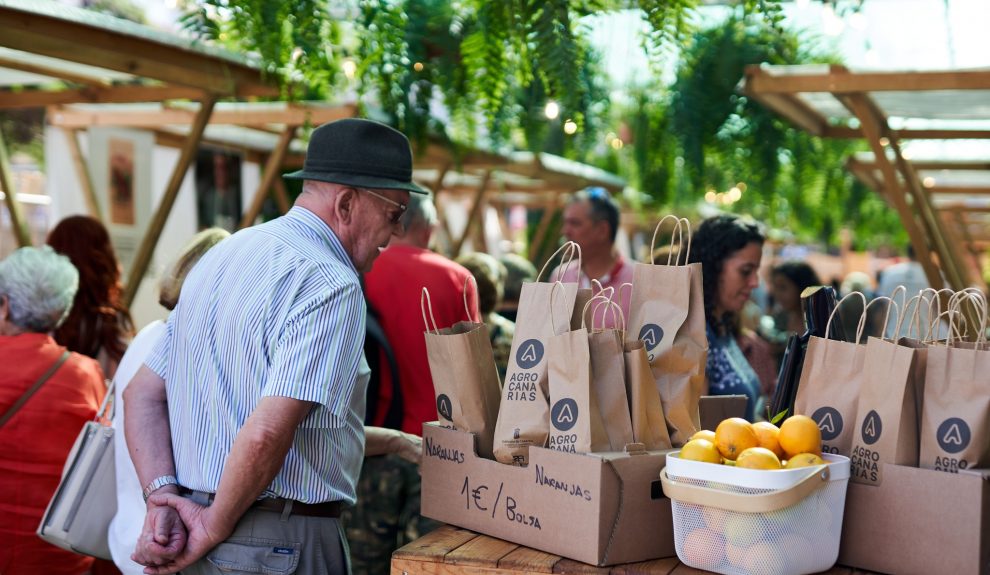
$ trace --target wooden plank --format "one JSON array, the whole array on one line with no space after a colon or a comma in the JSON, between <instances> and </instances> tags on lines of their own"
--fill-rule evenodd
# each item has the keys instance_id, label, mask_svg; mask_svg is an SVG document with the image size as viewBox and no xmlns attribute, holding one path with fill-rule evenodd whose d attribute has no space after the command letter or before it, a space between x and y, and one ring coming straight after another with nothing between
<instances>
[{"instance_id":1,"label":"wooden plank","mask_svg":"<svg viewBox=\"0 0 990 575\"><path fill-rule=\"evenodd\" d=\"M0 57L0 67L7 68L54 78L61 80L94 87L106 86L109 83L105 79L73 73L63 69L40 65L7 58Z\"/></svg>"},{"instance_id":2,"label":"wooden plank","mask_svg":"<svg viewBox=\"0 0 990 575\"><path fill-rule=\"evenodd\" d=\"M976 195L983 196L990 195L990 188L984 187L952 186L942 186L936 185L934 186L925 188L929 194L953 194Z\"/></svg>"},{"instance_id":3,"label":"wooden plank","mask_svg":"<svg viewBox=\"0 0 990 575\"><path fill-rule=\"evenodd\" d=\"M747 94L765 107L779 114L792 123L813 135L822 136L828 125L827 119L806 104L795 95L767 94Z\"/></svg>"},{"instance_id":4,"label":"wooden plank","mask_svg":"<svg viewBox=\"0 0 990 575\"><path fill-rule=\"evenodd\" d=\"M32 108L75 103L116 103L157 102L172 99L198 99L202 97L203 91L195 88L170 86L121 85L108 87L58 90L29 90L13 92L0 90L0 109Z\"/></svg>"},{"instance_id":5,"label":"wooden plank","mask_svg":"<svg viewBox=\"0 0 990 575\"><path fill-rule=\"evenodd\" d=\"M670 575L710 575L711 572L694 568L683 564L679 564L678 566L673 569L670 573Z\"/></svg>"},{"instance_id":6,"label":"wooden plank","mask_svg":"<svg viewBox=\"0 0 990 575\"><path fill-rule=\"evenodd\" d=\"M444 525L393 552L393 558L403 558L420 561L442 561L447 554L479 536L476 533L450 525Z\"/></svg>"},{"instance_id":7,"label":"wooden plank","mask_svg":"<svg viewBox=\"0 0 990 575\"><path fill-rule=\"evenodd\" d=\"M82 153L78 138L78 131L74 129L62 129L68 144L71 158L88 209L91 216L98 220L103 221L102 211L100 209L99 202L94 189L88 168Z\"/></svg>"},{"instance_id":8,"label":"wooden plank","mask_svg":"<svg viewBox=\"0 0 990 575\"><path fill-rule=\"evenodd\" d=\"M520 546L499 560L497 565L501 569L507 569L535 573L553 573L554 566L561 560L560 556L525 547Z\"/></svg>"},{"instance_id":9,"label":"wooden plank","mask_svg":"<svg viewBox=\"0 0 990 575\"><path fill-rule=\"evenodd\" d=\"M538 251L542 245L554 216L559 208L559 200L560 196L556 196L553 201L544 206L544 211L538 224L528 251L528 258L531 262L536 258Z\"/></svg>"},{"instance_id":10,"label":"wooden plank","mask_svg":"<svg viewBox=\"0 0 990 575\"><path fill-rule=\"evenodd\" d=\"M357 108L352 104L333 107L313 106L290 106L284 109L259 108L254 110L248 109L236 109L216 110L211 117L210 125L232 125L245 127L266 129L273 124L296 126L308 124L319 125L341 119L355 117ZM96 110L62 109L60 113L49 122L53 125L64 127L114 126L137 128L155 128L167 124L187 125L195 118L196 110L167 107L160 110Z\"/></svg>"},{"instance_id":11,"label":"wooden plank","mask_svg":"<svg viewBox=\"0 0 990 575\"><path fill-rule=\"evenodd\" d=\"M889 131L891 134L900 139L990 139L990 130L971 129L902 129ZM828 126L822 135L831 138L840 138L853 139L864 138L865 134L861 129L842 126Z\"/></svg>"},{"instance_id":12,"label":"wooden plank","mask_svg":"<svg viewBox=\"0 0 990 575\"><path fill-rule=\"evenodd\" d=\"M13 231L21 248L32 244L26 220L17 197L17 193L14 188L8 154L5 141L2 132L0 132L0 191L3 191L5 203L10 217Z\"/></svg>"},{"instance_id":13,"label":"wooden plank","mask_svg":"<svg viewBox=\"0 0 990 575\"><path fill-rule=\"evenodd\" d=\"M555 564L553 573L565 575L575 574L586 575L604 575L609 573L611 569L608 567L599 567L569 559L563 558Z\"/></svg>"},{"instance_id":14,"label":"wooden plank","mask_svg":"<svg viewBox=\"0 0 990 575\"><path fill-rule=\"evenodd\" d=\"M519 547L519 545L489 536L480 535L447 554L444 559L445 563L456 565L470 565L484 567L497 567L499 560Z\"/></svg>"},{"instance_id":15,"label":"wooden plank","mask_svg":"<svg viewBox=\"0 0 990 575\"><path fill-rule=\"evenodd\" d=\"M613 567L611 571L611 575L669 575L680 563L677 557L669 557L650 561L626 564Z\"/></svg>"},{"instance_id":16,"label":"wooden plank","mask_svg":"<svg viewBox=\"0 0 990 575\"><path fill-rule=\"evenodd\" d=\"M173 206L186 173L195 155L216 100L213 96L206 96L202 102L201 108L188 136L186 146L181 150L179 158L174 168L160 204L147 229L133 261L123 295L124 304L129 307L133 302L147 269L162 231Z\"/></svg>"},{"instance_id":17,"label":"wooden plank","mask_svg":"<svg viewBox=\"0 0 990 575\"><path fill-rule=\"evenodd\" d=\"M456 258L460 253L463 246L470 234L474 225L478 224L482 216L484 202L492 172L486 171L481 183L477 190L472 206L469 212L468 220L462 235L455 244L452 251L452 257Z\"/></svg>"},{"instance_id":18,"label":"wooden plank","mask_svg":"<svg viewBox=\"0 0 990 575\"><path fill-rule=\"evenodd\" d=\"M284 181L281 177L276 177L273 182L272 191L272 195L281 214L286 214L291 208L292 203L289 197L285 186Z\"/></svg>"},{"instance_id":19,"label":"wooden plank","mask_svg":"<svg viewBox=\"0 0 990 575\"><path fill-rule=\"evenodd\" d=\"M0 4L0 44L14 49L144 77L230 96L277 96L277 86L265 84L260 71L230 57L216 56L110 29L18 9Z\"/></svg>"},{"instance_id":20,"label":"wooden plank","mask_svg":"<svg viewBox=\"0 0 990 575\"><path fill-rule=\"evenodd\" d=\"M274 149L267 160L262 174L262 178L254 195L250 206L244 214L238 228L245 228L252 225L258 216L273 184L280 174L280 168L282 160L296 132L296 126L288 126L283 131Z\"/></svg>"},{"instance_id":21,"label":"wooden plank","mask_svg":"<svg viewBox=\"0 0 990 575\"><path fill-rule=\"evenodd\" d=\"M796 74L774 75L763 69L758 65L749 65L746 70L746 89L756 94L793 94L805 92L829 92L834 94L863 93L881 91L985 90L990 90L990 71L984 70L888 72L860 72L853 74L847 72L844 68L833 66L831 72L819 74Z\"/></svg>"}]
</instances>

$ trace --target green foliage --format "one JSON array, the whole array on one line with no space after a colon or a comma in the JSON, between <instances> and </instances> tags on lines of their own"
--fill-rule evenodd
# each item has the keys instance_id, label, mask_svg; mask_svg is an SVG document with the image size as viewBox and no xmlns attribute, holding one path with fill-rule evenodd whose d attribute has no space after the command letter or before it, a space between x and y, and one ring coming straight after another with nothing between
<instances>
[{"instance_id":1,"label":"green foliage","mask_svg":"<svg viewBox=\"0 0 990 575\"><path fill-rule=\"evenodd\" d=\"M87 9L141 24L147 24L147 19L144 10L139 6L130 0L84 0L82 6Z\"/></svg>"}]
</instances>

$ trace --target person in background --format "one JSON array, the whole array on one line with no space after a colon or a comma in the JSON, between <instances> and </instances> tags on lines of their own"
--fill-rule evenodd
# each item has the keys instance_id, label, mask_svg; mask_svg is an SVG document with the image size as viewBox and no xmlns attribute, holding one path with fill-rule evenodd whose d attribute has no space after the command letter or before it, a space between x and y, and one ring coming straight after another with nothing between
<instances>
[{"instance_id":1,"label":"person in background","mask_svg":"<svg viewBox=\"0 0 990 575\"><path fill-rule=\"evenodd\" d=\"M854 292L859 292L864 295L864 299L856 297L840 300L838 315L842 324L844 333L847 341L853 341L856 337L859 322L864 310L864 301L868 303L873 297L869 275L859 271L851 271L842 281L839 297L842 298ZM881 326L886 307L879 304L869 307L863 331L857 343L866 343L868 337L882 335Z\"/></svg>"},{"instance_id":2,"label":"person in background","mask_svg":"<svg viewBox=\"0 0 990 575\"><path fill-rule=\"evenodd\" d=\"M412 151L405 135L379 122L352 118L323 124L311 133L304 168L285 177L303 180L302 192L287 215L240 231L207 252L187 277L178 304L167 319L166 330L125 391L125 427L128 446L147 501L147 516L133 559L153 575L220 573L233 564L242 572L267 572L270 559L291 567L296 575L348 572L348 546L339 517L342 508L353 504L364 456L395 453L415 462L421 457L421 439L399 431L364 426L365 393L370 370L363 353L366 309L359 279L397 232L411 193L427 193L412 182Z\"/></svg>"},{"instance_id":3,"label":"person in background","mask_svg":"<svg viewBox=\"0 0 990 575\"><path fill-rule=\"evenodd\" d=\"M620 214L618 205L604 188L592 187L577 192L573 195L564 210L562 232L565 238L578 244L581 249L580 269L574 266L565 271L561 265L551 275L551 281L577 282L580 288L592 288L591 280L598 280L603 290L612 287L618 295L623 284L632 283L634 266L628 263L615 246L615 241L618 231ZM610 328L617 327L613 315L607 314L604 305L600 312L601 316L595 318L594 324ZM619 299L623 316L629 317L630 296ZM630 294L628 289L622 293Z\"/></svg>"},{"instance_id":4,"label":"person in background","mask_svg":"<svg viewBox=\"0 0 990 575\"><path fill-rule=\"evenodd\" d=\"M801 334L806 331L801 299L801 295L805 288L812 286L821 285L821 281L813 268L804 261L790 260L775 265L771 270L771 293L777 309L773 312L774 327L777 332L783 334L783 339L792 334Z\"/></svg>"},{"instance_id":5,"label":"person in background","mask_svg":"<svg viewBox=\"0 0 990 575\"><path fill-rule=\"evenodd\" d=\"M751 292L759 283L759 271L765 237L757 223L736 216L722 214L704 220L693 236L690 263L702 263L704 300L709 349L706 368L708 393L714 395L747 395L746 418L751 422L760 411L761 388L758 376L744 355L737 341L738 315L750 299Z\"/></svg>"},{"instance_id":6,"label":"person in background","mask_svg":"<svg viewBox=\"0 0 990 575\"><path fill-rule=\"evenodd\" d=\"M398 394L402 399L401 431L420 436L424 422L437 421L436 397L426 350L424 321L420 303L423 287L430 293L433 318L440 330L460 321L478 321L478 292L469 284L470 272L460 265L428 248L437 222L437 215L432 196L411 196L400 222L401 228L364 277L365 291L369 306L377 311L381 326L394 354L399 376L396 389L388 365L380 360L380 388L374 425L383 425L391 397ZM357 505L342 515L351 549L352 571L355 575L389 574L391 552L436 527L437 523L420 516L420 479L416 465L394 455L367 457L357 490ZM465 295L471 316L465 309Z\"/></svg>"},{"instance_id":7,"label":"person in background","mask_svg":"<svg viewBox=\"0 0 990 575\"><path fill-rule=\"evenodd\" d=\"M909 300L923 290L931 287L922 265L917 259L913 247L908 244L907 251L908 261L899 262L883 269L880 278L875 295L890 297L898 286L905 286L905 301ZM908 336L912 322L907 321L901 322L900 332L895 333L897 329L897 313L891 313L884 331L884 337L891 338ZM929 326L929 316L927 306L923 304L918 312L920 326ZM944 332L944 323L939 329L936 337ZM926 334L911 334L923 339ZM913 316L914 309L913 304L910 312ZM901 297L896 298L900 306Z\"/></svg>"},{"instance_id":8,"label":"person in background","mask_svg":"<svg viewBox=\"0 0 990 575\"><path fill-rule=\"evenodd\" d=\"M102 371L97 361L58 345L50 335L67 317L79 284L79 274L68 259L47 247L21 247L0 263L0 419L5 420L0 426L0 491L4 494L0 504L0 573L7 575L79 575L89 572L94 559L63 550L38 538L36 531L51 498L59 484L65 461L84 423L95 417L106 391ZM33 395L8 417L12 408L51 368L55 369Z\"/></svg>"},{"instance_id":9,"label":"person in background","mask_svg":"<svg viewBox=\"0 0 990 575\"><path fill-rule=\"evenodd\" d=\"M460 257L456 260L471 272L477 282L479 295L479 304L482 321L487 325L500 380L504 382L515 328L515 324L495 312L502 297L502 287L506 273L505 268L497 259L487 253L475 252Z\"/></svg>"},{"instance_id":10,"label":"person in background","mask_svg":"<svg viewBox=\"0 0 990 575\"><path fill-rule=\"evenodd\" d=\"M69 349L98 360L106 376L112 378L130 339L134 334L134 326L129 311L122 300L121 272L108 231L100 221L92 217L77 215L62 219L49 234L47 242L56 252L67 256L80 273L79 289L68 318L54 333L55 341Z\"/></svg>"},{"instance_id":11,"label":"person in background","mask_svg":"<svg viewBox=\"0 0 990 575\"><path fill-rule=\"evenodd\" d=\"M142 575L144 567L129 559L134 550L145 519L145 505L141 495L141 486L129 454L124 429L125 408L123 394L128 384L165 330L165 322L156 319L144 327L134 338L120 362L115 377L114 399L115 407L112 425L116 431L114 435L114 455L117 490L117 512L110 524L108 534L109 547L115 564L124 575ZM191 269L207 251L231 234L222 228L210 228L197 233L163 274L159 282L159 304L169 311L175 309L184 280Z\"/></svg>"},{"instance_id":12,"label":"person in background","mask_svg":"<svg viewBox=\"0 0 990 575\"><path fill-rule=\"evenodd\" d=\"M496 310L498 314L509 321L516 322L516 316L522 283L534 281L538 272L534 265L527 259L515 253L507 253L499 258L500 263L505 267L506 273L502 288L503 295L501 303Z\"/></svg>"}]
</instances>

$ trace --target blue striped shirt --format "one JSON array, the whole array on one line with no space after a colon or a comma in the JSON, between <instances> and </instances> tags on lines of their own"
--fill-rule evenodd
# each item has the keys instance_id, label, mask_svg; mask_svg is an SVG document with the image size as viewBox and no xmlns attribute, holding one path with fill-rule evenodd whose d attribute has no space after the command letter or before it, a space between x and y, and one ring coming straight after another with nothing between
<instances>
[{"instance_id":1,"label":"blue striped shirt","mask_svg":"<svg viewBox=\"0 0 990 575\"><path fill-rule=\"evenodd\" d=\"M179 483L192 489L216 493L224 464L239 430L264 396L289 397L317 404L298 428L283 466L268 488L271 494L307 503L341 500L353 503L364 451L365 394L369 370L363 354L366 310L357 271L331 228L309 210L295 206L285 217L241 231L216 246L204 256L186 278L178 305L169 317L165 333L145 364L165 379L174 456Z\"/></svg>"}]
</instances>

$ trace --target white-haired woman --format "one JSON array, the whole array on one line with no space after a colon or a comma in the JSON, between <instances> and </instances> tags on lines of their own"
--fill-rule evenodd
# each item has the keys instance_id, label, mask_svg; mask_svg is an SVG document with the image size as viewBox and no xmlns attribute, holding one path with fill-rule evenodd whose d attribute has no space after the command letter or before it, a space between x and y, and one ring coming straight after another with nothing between
<instances>
[{"instance_id":1,"label":"white-haired woman","mask_svg":"<svg viewBox=\"0 0 990 575\"><path fill-rule=\"evenodd\" d=\"M34 574L74 575L88 572L94 559L62 550L39 539L35 532L48 503L59 482L63 465L83 423L94 417L105 394L103 373L95 360L67 350L55 342L51 334L67 316L78 288L78 272L68 259L47 247L27 247L17 250L0 263L0 422L0 494L0 542L0 573L7 575ZM27 394L39 381L41 386L31 395ZM22 396L28 399L16 407Z\"/></svg>"}]
</instances>

